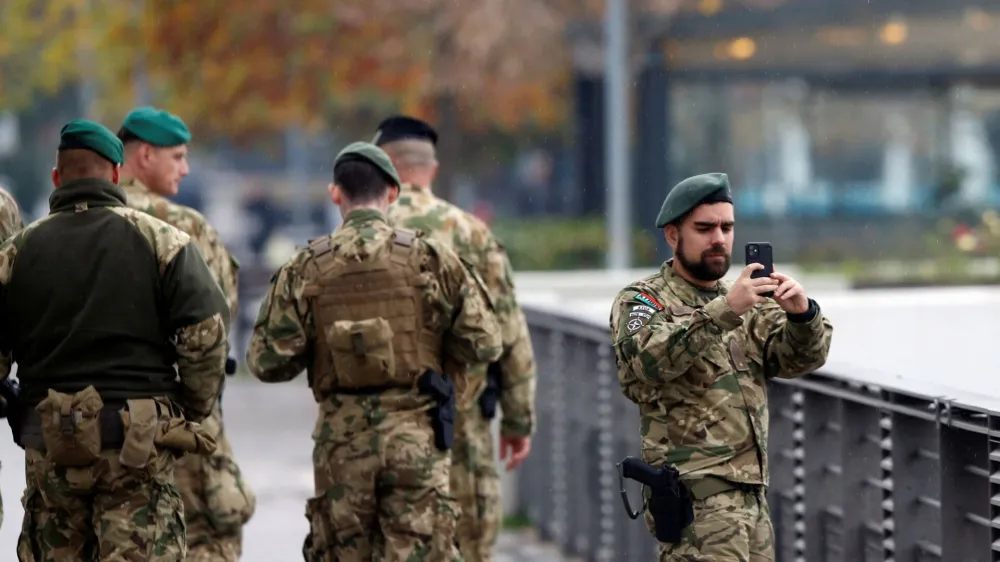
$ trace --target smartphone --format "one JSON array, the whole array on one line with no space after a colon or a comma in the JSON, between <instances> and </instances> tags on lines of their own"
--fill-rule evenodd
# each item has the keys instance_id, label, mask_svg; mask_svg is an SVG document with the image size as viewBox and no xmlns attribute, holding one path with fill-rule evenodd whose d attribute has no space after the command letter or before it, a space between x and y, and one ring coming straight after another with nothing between
<instances>
[{"instance_id":1,"label":"smartphone","mask_svg":"<svg viewBox=\"0 0 1000 562\"><path fill-rule=\"evenodd\" d=\"M751 278L756 279L756 278L769 277L774 271L773 256L772 245L768 242L752 242L746 244L745 251L746 265L753 263L759 263L765 266L762 269L752 272ZM768 292L761 295L769 298L773 296L773 292Z\"/></svg>"}]
</instances>

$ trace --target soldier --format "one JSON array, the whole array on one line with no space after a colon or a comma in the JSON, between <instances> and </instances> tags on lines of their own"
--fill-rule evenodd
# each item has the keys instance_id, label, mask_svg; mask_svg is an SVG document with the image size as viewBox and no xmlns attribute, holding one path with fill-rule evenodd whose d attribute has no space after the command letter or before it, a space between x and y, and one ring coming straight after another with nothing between
<instances>
[{"instance_id":1,"label":"soldier","mask_svg":"<svg viewBox=\"0 0 1000 562\"><path fill-rule=\"evenodd\" d=\"M457 379L482 382L463 389L459 396L456 439L452 462L451 485L462 509L457 534L461 553L467 562L490 562L502 519L499 477L495 463L493 436L490 427L498 399L502 409L500 458L510 457L506 469L513 470L528 456L534 427L535 365L530 337L525 319L516 299L511 266L504 248L482 220L433 194L430 187L437 170L436 150L437 134L426 122L404 116L393 116L380 123L375 139L392 159L402 181L399 198L389 209L389 219L394 224L423 231L429 237L451 248L486 282L500 326L503 340L503 354L497 362L489 365L482 363L468 366L469 373ZM446 365L446 370L459 369L454 375L462 375L460 365Z\"/></svg>"},{"instance_id":2,"label":"soldier","mask_svg":"<svg viewBox=\"0 0 1000 562\"><path fill-rule=\"evenodd\" d=\"M10 238L15 233L23 228L23 224L17 203L13 196L6 189L0 188L0 243ZM7 389L0 389L0 418L5 418L7 414L7 399L3 397L9 390L9 386ZM0 525L2 525L4 513L3 510L2 498L0 498Z\"/></svg>"},{"instance_id":3,"label":"soldier","mask_svg":"<svg viewBox=\"0 0 1000 562\"><path fill-rule=\"evenodd\" d=\"M730 267L735 213L727 174L705 174L686 179L670 191L657 218L656 228L662 228L675 256L657 272L620 290L611 309L610 325L622 392L640 407L643 461L655 466L674 465L690 493L694 514L694 523L684 529L679 543L659 543L659 560L704 560L759 561L774 560L773 532L765 494L768 483L767 452L768 413L766 383L771 377L796 378L823 366L831 344L832 326L798 282L779 271L758 280L749 277L761 264L748 265L735 282L720 281ZM653 532L653 517L647 513L647 526ZM773 299L762 296L773 290Z\"/></svg>"},{"instance_id":4,"label":"soldier","mask_svg":"<svg viewBox=\"0 0 1000 562\"><path fill-rule=\"evenodd\" d=\"M226 302L201 256L186 234L153 217L126 207L126 196L118 184L123 146L111 131L98 124L83 120L70 122L61 131L49 215L30 224L0 246L0 380L8 377L12 361L16 361L22 392L14 413L16 441L26 450L25 514L18 546L18 560L34 562L112 560L178 561L187 553L181 501L174 481L173 460L183 452L209 454L216 445L198 423L212 412L224 375Z\"/></svg>"},{"instance_id":5,"label":"soldier","mask_svg":"<svg viewBox=\"0 0 1000 562\"><path fill-rule=\"evenodd\" d=\"M500 355L499 328L476 281L452 251L415 233L389 226L384 214L398 195L399 176L385 152L368 143L353 143L340 152L334 161L334 181L328 192L345 220L332 234L313 240L276 272L256 321L246 360L252 373L264 382L292 381L304 368L321 411L314 434L315 496L307 502L306 513L311 529L303 548L306 561L341 562L376 560L461 560L454 543L457 505L448 488L455 400L453 380L442 375L442 353L461 363L491 362Z\"/></svg>"},{"instance_id":6,"label":"soldier","mask_svg":"<svg viewBox=\"0 0 1000 562\"><path fill-rule=\"evenodd\" d=\"M122 184L129 206L152 215L186 232L200 251L226 298L231 320L238 318L237 274L239 265L223 245L217 232L199 211L172 202L167 198L177 194L180 181L188 174L187 145L191 138L188 128L181 119L167 112L141 106L127 115L117 135L124 145L125 162L121 170ZM236 562L242 553L242 529L255 511L255 496L242 474L224 430L220 399L210 417L202 423L217 441L217 448L211 456L188 455L178 460L174 471L184 504L189 548L187 562ZM230 376L235 370L235 361L229 359L226 371ZM227 335L232 324L227 324Z\"/></svg>"},{"instance_id":7,"label":"soldier","mask_svg":"<svg viewBox=\"0 0 1000 562\"><path fill-rule=\"evenodd\" d=\"M17 232L23 228L23 224L19 208L16 201L9 191L0 187L0 242L7 240Z\"/></svg>"}]
</instances>

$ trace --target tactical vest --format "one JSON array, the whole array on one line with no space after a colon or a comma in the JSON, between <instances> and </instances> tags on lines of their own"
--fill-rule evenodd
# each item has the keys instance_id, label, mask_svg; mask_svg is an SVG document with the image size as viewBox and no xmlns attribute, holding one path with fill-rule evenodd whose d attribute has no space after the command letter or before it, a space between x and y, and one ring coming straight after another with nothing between
<instances>
[{"instance_id":1,"label":"tactical vest","mask_svg":"<svg viewBox=\"0 0 1000 562\"><path fill-rule=\"evenodd\" d=\"M316 337L314 360L310 373L310 385L318 402L333 393L375 393L396 387L415 387L418 377L429 369L441 373L441 335L425 327L421 287L426 281L420 269L422 252L413 231L396 229L390 242L390 250L380 259L362 262L344 263L335 258L328 235L309 242L316 268L304 291L315 321Z\"/></svg>"}]
</instances>

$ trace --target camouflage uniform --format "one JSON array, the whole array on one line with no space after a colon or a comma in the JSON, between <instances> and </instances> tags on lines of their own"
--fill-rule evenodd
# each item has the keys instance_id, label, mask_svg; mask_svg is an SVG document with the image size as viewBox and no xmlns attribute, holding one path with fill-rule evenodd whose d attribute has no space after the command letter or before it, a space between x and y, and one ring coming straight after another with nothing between
<instances>
[{"instance_id":1,"label":"camouflage uniform","mask_svg":"<svg viewBox=\"0 0 1000 562\"><path fill-rule=\"evenodd\" d=\"M714 290L694 286L675 273L670 260L655 274L638 281L619 292L612 307L610 324L618 365L618 375L623 393L639 406L643 460L657 467L668 462L676 467L694 495L695 520L677 545L659 544L660 561L702 560L773 561L773 534L765 494L768 483L767 450L768 435L767 378L795 378L809 373L825 364L833 329L816 305L815 314L788 315L772 300L756 306L741 317L732 312L725 298L732 283L720 281ZM717 493L709 491L727 483L739 483L737 487ZM652 520L647 512L647 525L652 533Z\"/></svg>"},{"instance_id":2,"label":"camouflage uniform","mask_svg":"<svg viewBox=\"0 0 1000 562\"><path fill-rule=\"evenodd\" d=\"M13 197L7 190L0 188L0 243L7 240L17 232L23 228L23 224L18 205ZM4 516L2 498L0 496L0 526L2 526Z\"/></svg>"},{"instance_id":3,"label":"camouflage uniform","mask_svg":"<svg viewBox=\"0 0 1000 562\"><path fill-rule=\"evenodd\" d=\"M501 434L506 437L531 436L534 428L535 365L530 336L524 316L516 300L511 267L504 248L480 219L456 206L433 195L430 189L402 184L399 198L389 209L388 217L392 223L419 231L454 250L486 283L501 330L504 354L500 357L501 375ZM460 397L450 483L462 509L457 533L460 549L467 562L490 561L501 523L500 481L495 459L495 448L489 420L485 418L477 401L484 388L487 364L468 365L469 379L478 383L465 389Z\"/></svg>"},{"instance_id":4,"label":"camouflage uniform","mask_svg":"<svg viewBox=\"0 0 1000 562\"><path fill-rule=\"evenodd\" d=\"M460 560L454 541L457 505L449 492L450 455L435 448L435 435L427 413L434 405L431 398L410 388L373 389L365 375L332 365L371 365L339 350L338 337L347 320L317 326L317 306L332 306L359 316L391 316L393 334L408 323L419 323L443 344L444 353L462 363L496 360L501 350L497 323L475 282L452 251L417 237L403 243L378 210L358 209L350 212L335 232L300 251L272 277L272 285L261 306L246 359L251 372L264 382L286 382L308 368L310 383L321 409L313 434L316 495L307 502L306 514L312 528L303 550L308 561L402 560L425 561ZM412 244L421 273L410 279L418 281L419 303L402 307L378 299L312 291L331 273L388 259L397 244ZM403 350L393 335L391 355L398 364ZM380 288L363 282L356 290L377 292ZM421 311L420 320L407 317L404 308ZM365 343L375 353L385 345ZM313 250L328 241L326 252ZM319 382L331 379L339 381L329 385ZM440 356L429 360L439 364Z\"/></svg>"},{"instance_id":5,"label":"camouflage uniform","mask_svg":"<svg viewBox=\"0 0 1000 562\"><path fill-rule=\"evenodd\" d=\"M50 198L51 214L31 224L0 246L0 323L0 379L8 377L12 361L17 361L26 424L20 438L26 450L26 487L22 501L25 511L17 558L23 562L63 562L101 560L136 560L176 562L187 554L182 502L174 482L173 462L182 451L210 453L216 445L195 423L212 413L222 380L226 353L224 300L188 235L148 215L125 207L125 194L114 184L100 180L80 180L59 186ZM75 411L83 413L71 438L94 446L85 462L59 461L62 441L50 442L49 408L71 394ZM162 287L162 296L125 291L107 280L119 274L137 278L141 291ZM125 444L115 448L108 447L106 414L121 417ZM154 335L175 326L172 339L176 369L164 366L163 350L168 341L157 342ZM163 304L163 316L151 319L140 311ZM45 324L45 319L57 313L66 317L59 325ZM69 312L79 293L87 295L87 303ZM157 268L148 279L141 276L144 263ZM46 242L71 237L63 249ZM41 419L41 430L32 430L31 415ZM94 286L79 286L80 278L94 280ZM163 396L142 388L170 389ZM122 332L122 326L136 326L138 331ZM86 431L99 426L100 438ZM73 287L58 286L73 278ZM183 407L182 413L172 401L175 397ZM99 339L102 351L92 353Z\"/></svg>"},{"instance_id":6,"label":"camouflage uniform","mask_svg":"<svg viewBox=\"0 0 1000 562\"><path fill-rule=\"evenodd\" d=\"M17 232L23 228L22 218L16 200L7 190L0 188L0 242L6 241Z\"/></svg>"},{"instance_id":7,"label":"camouflage uniform","mask_svg":"<svg viewBox=\"0 0 1000 562\"><path fill-rule=\"evenodd\" d=\"M209 418L203 421L203 427L212 434L218 445L212 456L187 455L178 460L175 467L176 480L185 506L189 552L186 562L237 561L242 552L242 528L255 512L256 498L235 460L231 444L225 434L220 399ZM224 247L217 232L199 212L151 192L135 178L122 180L120 184L126 193L129 206L157 217L188 234L203 256L216 282L220 285L228 305L232 324L238 314L237 275L239 264Z\"/></svg>"}]
</instances>

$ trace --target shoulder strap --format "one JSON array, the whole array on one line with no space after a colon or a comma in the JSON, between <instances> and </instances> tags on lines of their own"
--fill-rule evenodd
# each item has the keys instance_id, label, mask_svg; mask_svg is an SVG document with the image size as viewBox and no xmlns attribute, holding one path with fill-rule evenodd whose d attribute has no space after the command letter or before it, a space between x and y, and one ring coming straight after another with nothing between
<instances>
[{"instance_id":1,"label":"shoulder strap","mask_svg":"<svg viewBox=\"0 0 1000 562\"><path fill-rule=\"evenodd\" d=\"M326 275L333 269L335 260L332 251L330 238L328 235L309 240L309 246L313 253L313 257L320 275Z\"/></svg>"},{"instance_id":2,"label":"shoulder strap","mask_svg":"<svg viewBox=\"0 0 1000 562\"><path fill-rule=\"evenodd\" d=\"M399 265L410 265L410 255L417 249L414 246L414 240L419 237L419 232L410 229L396 228L393 234L391 256L393 262Z\"/></svg>"}]
</instances>

